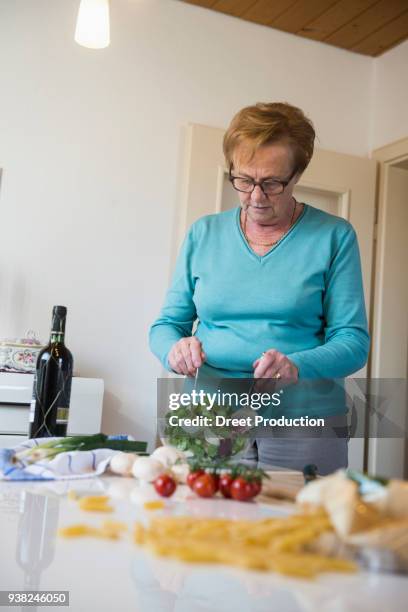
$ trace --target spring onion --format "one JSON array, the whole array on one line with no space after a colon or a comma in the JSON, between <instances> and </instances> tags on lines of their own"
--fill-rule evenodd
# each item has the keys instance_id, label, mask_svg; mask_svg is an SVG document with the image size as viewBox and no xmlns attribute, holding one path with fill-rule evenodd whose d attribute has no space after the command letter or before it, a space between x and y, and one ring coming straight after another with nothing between
<instances>
[{"instance_id":1,"label":"spring onion","mask_svg":"<svg viewBox=\"0 0 408 612\"><path fill-rule=\"evenodd\" d=\"M78 451L88 451L103 448L146 455L147 442L134 441L118 439L111 439L103 433L93 435L65 437L48 441L15 454L13 458L14 463L21 461L33 463L39 460L50 459L63 452Z\"/></svg>"}]
</instances>

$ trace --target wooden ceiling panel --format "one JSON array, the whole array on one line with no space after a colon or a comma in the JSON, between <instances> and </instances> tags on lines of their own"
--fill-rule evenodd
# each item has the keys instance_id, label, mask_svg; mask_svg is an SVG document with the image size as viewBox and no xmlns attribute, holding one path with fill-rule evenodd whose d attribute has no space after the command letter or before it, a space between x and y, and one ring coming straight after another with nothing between
<instances>
[{"instance_id":1,"label":"wooden ceiling panel","mask_svg":"<svg viewBox=\"0 0 408 612\"><path fill-rule=\"evenodd\" d=\"M244 19L265 25L269 25L278 17L294 4L294 0L276 0L272 3L271 0L257 0L242 16Z\"/></svg>"},{"instance_id":2,"label":"wooden ceiling panel","mask_svg":"<svg viewBox=\"0 0 408 612\"><path fill-rule=\"evenodd\" d=\"M387 50L403 41L405 39L408 28L408 10L406 12L367 37L362 41L353 47L352 50L361 53L373 56L377 56ZM408 75L408 65L407 67L407 77Z\"/></svg>"},{"instance_id":3,"label":"wooden ceiling panel","mask_svg":"<svg viewBox=\"0 0 408 612\"><path fill-rule=\"evenodd\" d=\"M185 2L268 26L355 52L372 56L377 56L408 38L408 0L180 0Z\"/></svg>"},{"instance_id":4,"label":"wooden ceiling panel","mask_svg":"<svg viewBox=\"0 0 408 612\"><path fill-rule=\"evenodd\" d=\"M218 0L181 0L184 1L187 3L195 5L204 7L205 8L212 8L212 7L216 2Z\"/></svg>"},{"instance_id":5,"label":"wooden ceiling panel","mask_svg":"<svg viewBox=\"0 0 408 612\"><path fill-rule=\"evenodd\" d=\"M212 8L215 10L229 14L235 16L241 16L249 8L254 4L254 0L217 0Z\"/></svg>"},{"instance_id":6,"label":"wooden ceiling panel","mask_svg":"<svg viewBox=\"0 0 408 612\"><path fill-rule=\"evenodd\" d=\"M351 49L365 38L402 14L407 8L407 0L380 0L370 8L326 38L325 41L343 48Z\"/></svg>"},{"instance_id":7,"label":"wooden ceiling panel","mask_svg":"<svg viewBox=\"0 0 408 612\"><path fill-rule=\"evenodd\" d=\"M271 23L272 27L285 31L293 33L296 33L304 27L308 23L319 16L335 4L338 0L309 0L306 2L303 0L298 0L294 5L287 10L280 16Z\"/></svg>"},{"instance_id":8,"label":"wooden ceiling panel","mask_svg":"<svg viewBox=\"0 0 408 612\"><path fill-rule=\"evenodd\" d=\"M340 0L317 18L305 25L297 34L316 40L322 41L337 30L358 16L364 11L377 2L379 0Z\"/></svg>"}]
</instances>

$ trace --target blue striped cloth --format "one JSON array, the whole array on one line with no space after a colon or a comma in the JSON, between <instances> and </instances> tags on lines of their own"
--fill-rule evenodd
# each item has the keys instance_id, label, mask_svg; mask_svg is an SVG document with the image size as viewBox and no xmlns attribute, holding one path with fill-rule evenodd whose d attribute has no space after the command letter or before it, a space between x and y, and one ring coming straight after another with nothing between
<instances>
[{"instance_id":1,"label":"blue striped cloth","mask_svg":"<svg viewBox=\"0 0 408 612\"><path fill-rule=\"evenodd\" d=\"M104 448L90 451L73 451L61 453L50 460L44 459L39 460L34 463L29 463L27 459L16 459L17 454L47 441L55 440L59 438L38 438L26 440L21 444L13 448L6 448L0 449L0 479L7 480L62 480L88 478L100 475L108 468L111 457L119 451ZM131 440L132 436L122 435L109 436L109 439L115 439Z\"/></svg>"}]
</instances>

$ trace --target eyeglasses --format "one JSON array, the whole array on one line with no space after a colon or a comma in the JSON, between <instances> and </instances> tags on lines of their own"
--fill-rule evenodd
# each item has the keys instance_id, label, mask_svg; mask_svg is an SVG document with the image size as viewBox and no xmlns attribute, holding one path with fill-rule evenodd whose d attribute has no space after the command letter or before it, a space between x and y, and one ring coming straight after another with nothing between
<instances>
[{"instance_id":1,"label":"eyeglasses","mask_svg":"<svg viewBox=\"0 0 408 612\"><path fill-rule=\"evenodd\" d=\"M255 181L251 178L248 177L232 176L232 168L230 168L229 175L229 179L234 189L241 192L248 193L252 193L257 185L259 186L265 196L281 194L296 174L297 170L296 169L286 181L282 181L275 179L268 179L261 181Z\"/></svg>"}]
</instances>

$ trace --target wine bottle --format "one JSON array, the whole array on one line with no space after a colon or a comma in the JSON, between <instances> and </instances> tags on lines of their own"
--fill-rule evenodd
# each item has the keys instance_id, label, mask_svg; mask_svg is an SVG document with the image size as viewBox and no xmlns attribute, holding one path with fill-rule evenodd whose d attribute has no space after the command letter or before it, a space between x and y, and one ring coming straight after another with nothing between
<instances>
[{"instance_id":1,"label":"wine bottle","mask_svg":"<svg viewBox=\"0 0 408 612\"><path fill-rule=\"evenodd\" d=\"M71 353L64 344L65 325L67 310L65 306L54 306L53 311L51 334L49 343L39 354L37 359L30 413L30 429L29 438L60 436L66 436L68 421L73 365L73 358Z\"/></svg>"}]
</instances>

